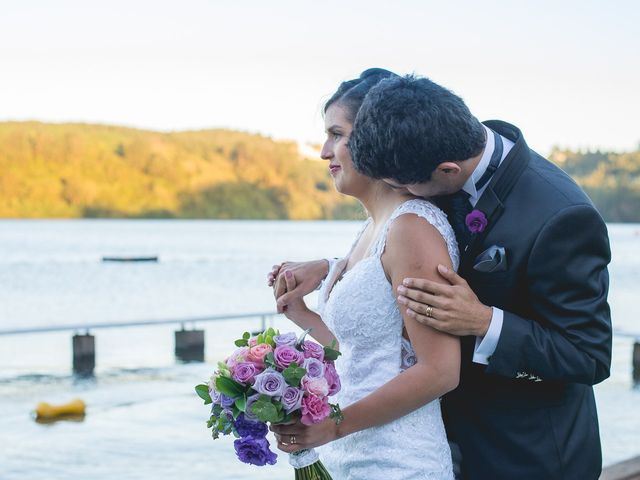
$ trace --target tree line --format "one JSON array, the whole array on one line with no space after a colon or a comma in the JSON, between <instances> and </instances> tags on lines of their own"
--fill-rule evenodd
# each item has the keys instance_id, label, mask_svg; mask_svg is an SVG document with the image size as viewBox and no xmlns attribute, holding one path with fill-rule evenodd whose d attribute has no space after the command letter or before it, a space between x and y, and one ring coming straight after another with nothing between
<instances>
[{"instance_id":1,"label":"tree line","mask_svg":"<svg viewBox=\"0 0 640 480\"><path fill-rule=\"evenodd\" d=\"M0 218L203 218L226 219L346 219L363 218L364 212L356 200L336 193L325 162L305 156L294 142L278 141L258 134L222 129L165 133L116 126L81 124L51 124L36 122L0 122ZM640 216L640 151L625 153L601 152L576 152L554 149L549 157L574 178L588 193L607 221L638 222Z\"/></svg>"}]
</instances>

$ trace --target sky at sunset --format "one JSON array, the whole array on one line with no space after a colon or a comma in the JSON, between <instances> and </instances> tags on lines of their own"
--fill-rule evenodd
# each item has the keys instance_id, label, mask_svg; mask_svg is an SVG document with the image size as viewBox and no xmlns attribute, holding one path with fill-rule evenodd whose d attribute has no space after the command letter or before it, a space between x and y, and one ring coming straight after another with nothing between
<instances>
[{"instance_id":1,"label":"sky at sunset","mask_svg":"<svg viewBox=\"0 0 640 480\"><path fill-rule=\"evenodd\" d=\"M306 142L320 142L323 137L321 106L342 81L358 75L363 69L375 66L426 76L460 94L479 119L502 119L520 126L530 146L547 154L553 145L575 149L596 148L619 150L635 149L640 141L640 34L640 1L540 1L536 2L490 1L325 1L190 0L180 1L113 0L108 2L68 0L3 2L0 18L0 119L103 123L162 130L176 130L226 127Z\"/></svg>"}]
</instances>

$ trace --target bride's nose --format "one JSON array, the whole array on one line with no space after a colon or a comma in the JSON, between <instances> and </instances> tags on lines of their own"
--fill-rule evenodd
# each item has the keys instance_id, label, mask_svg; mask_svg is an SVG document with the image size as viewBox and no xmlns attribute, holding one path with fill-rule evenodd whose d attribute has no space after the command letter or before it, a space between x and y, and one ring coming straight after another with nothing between
<instances>
[{"instance_id":1,"label":"bride's nose","mask_svg":"<svg viewBox=\"0 0 640 480\"><path fill-rule=\"evenodd\" d=\"M322 147L320 154L320 157L325 160L329 160L334 157L333 156L333 151L328 144L330 142L325 142Z\"/></svg>"}]
</instances>

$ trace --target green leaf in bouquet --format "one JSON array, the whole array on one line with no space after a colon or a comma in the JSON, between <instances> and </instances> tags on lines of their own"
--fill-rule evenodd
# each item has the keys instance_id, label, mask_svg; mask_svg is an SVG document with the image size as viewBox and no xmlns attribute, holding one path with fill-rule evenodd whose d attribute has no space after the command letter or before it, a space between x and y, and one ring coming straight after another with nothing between
<instances>
[{"instance_id":1,"label":"green leaf in bouquet","mask_svg":"<svg viewBox=\"0 0 640 480\"><path fill-rule=\"evenodd\" d=\"M271 401L270 397L265 395L261 395L259 399L253 403L252 408L252 412L257 416L260 421L264 422L268 422L277 423L280 416L277 408Z\"/></svg>"},{"instance_id":2,"label":"green leaf in bouquet","mask_svg":"<svg viewBox=\"0 0 640 480\"><path fill-rule=\"evenodd\" d=\"M341 355L341 354L342 353L335 349L335 347L336 343L334 339L331 346L324 346L324 356L325 360L334 361Z\"/></svg>"},{"instance_id":3,"label":"green leaf in bouquet","mask_svg":"<svg viewBox=\"0 0 640 480\"><path fill-rule=\"evenodd\" d=\"M292 362L282 373L285 380L290 386L297 387L301 384L299 383L306 373L306 369L298 366L296 362Z\"/></svg>"},{"instance_id":4,"label":"green leaf in bouquet","mask_svg":"<svg viewBox=\"0 0 640 480\"><path fill-rule=\"evenodd\" d=\"M260 344L264 343L264 336L262 333L258 335L256 340L256 344Z\"/></svg>"},{"instance_id":5,"label":"green leaf in bouquet","mask_svg":"<svg viewBox=\"0 0 640 480\"><path fill-rule=\"evenodd\" d=\"M270 367L274 369L278 368L275 362L274 352L270 352L265 356L264 360L265 366Z\"/></svg>"},{"instance_id":6,"label":"green leaf in bouquet","mask_svg":"<svg viewBox=\"0 0 640 480\"><path fill-rule=\"evenodd\" d=\"M200 384L195 387L195 390L198 396L204 400L204 404L206 405L212 403L212 400L209 393L209 389L208 385L204 384Z\"/></svg>"},{"instance_id":7,"label":"green leaf in bouquet","mask_svg":"<svg viewBox=\"0 0 640 480\"><path fill-rule=\"evenodd\" d=\"M239 417L241 413L244 413L241 411L234 405L233 409L232 410L232 415L234 420L235 420Z\"/></svg>"},{"instance_id":8,"label":"green leaf in bouquet","mask_svg":"<svg viewBox=\"0 0 640 480\"><path fill-rule=\"evenodd\" d=\"M251 336L250 332L245 331L243 334L242 339L243 337L243 339L248 341L251 337Z\"/></svg>"},{"instance_id":9,"label":"green leaf in bouquet","mask_svg":"<svg viewBox=\"0 0 640 480\"><path fill-rule=\"evenodd\" d=\"M213 426L218 420L217 416L213 415L211 415L211 416L207 422L207 428L212 428Z\"/></svg>"},{"instance_id":10,"label":"green leaf in bouquet","mask_svg":"<svg viewBox=\"0 0 640 480\"><path fill-rule=\"evenodd\" d=\"M216 378L215 384L217 391L231 398L235 398L243 394L245 390L242 385L229 378L222 376Z\"/></svg>"},{"instance_id":11,"label":"green leaf in bouquet","mask_svg":"<svg viewBox=\"0 0 640 480\"><path fill-rule=\"evenodd\" d=\"M235 400L235 406L239 411L244 412L246 411L247 398L245 393L244 395Z\"/></svg>"},{"instance_id":12,"label":"green leaf in bouquet","mask_svg":"<svg viewBox=\"0 0 640 480\"><path fill-rule=\"evenodd\" d=\"M234 344L238 347L243 347L248 346L248 341L244 339L237 339L239 340L235 340Z\"/></svg>"}]
</instances>

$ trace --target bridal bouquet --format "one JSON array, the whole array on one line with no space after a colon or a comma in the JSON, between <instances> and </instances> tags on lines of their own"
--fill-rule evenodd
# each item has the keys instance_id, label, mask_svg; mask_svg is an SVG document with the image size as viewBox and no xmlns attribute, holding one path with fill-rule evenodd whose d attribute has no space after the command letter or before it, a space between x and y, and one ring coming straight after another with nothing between
<instances>
[{"instance_id":1,"label":"bridal bouquet","mask_svg":"<svg viewBox=\"0 0 640 480\"><path fill-rule=\"evenodd\" d=\"M255 337L246 331L235 343L237 349L223 362L218 362L218 369L207 384L196 385L196 393L208 404L212 404L211 415L207 423L215 440L221 435L233 434L237 438L234 442L235 453L241 462L261 466L275 463L277 456L269 447L267 422L284 423L297 419L306 425L318 423L330 416L339 422L342 417L339 406L328 403L328 397L340 391L340 381L333 363L340 354L334 347L323 346L305 339L308 330L299 338L293 333L280 334L277 330L270 328ZM306 480L331 478L313 450L300 451L290 455L290 463L295 467L295 479Z\"/></svg>"}]
</instances>

